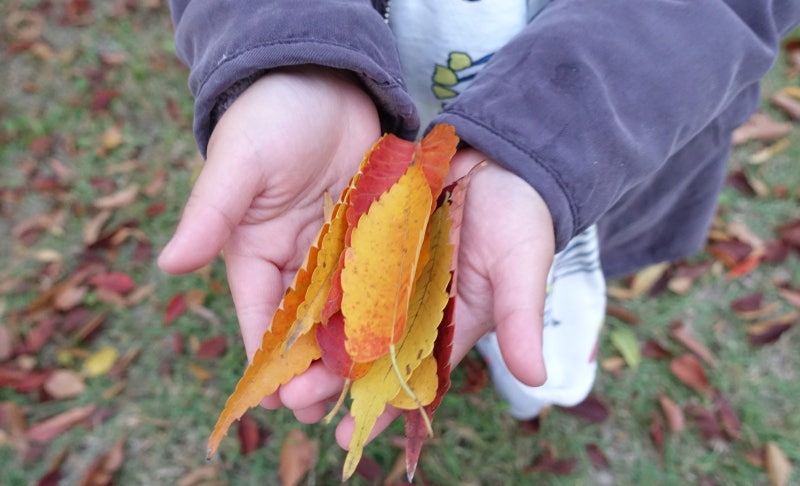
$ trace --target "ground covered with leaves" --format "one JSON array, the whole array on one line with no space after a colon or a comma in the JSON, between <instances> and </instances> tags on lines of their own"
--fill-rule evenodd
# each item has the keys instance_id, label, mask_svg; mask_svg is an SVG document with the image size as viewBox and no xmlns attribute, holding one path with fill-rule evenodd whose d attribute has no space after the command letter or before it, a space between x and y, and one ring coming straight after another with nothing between
<instances>
[{"instance_id":1,"label":"ground covered with leaves","mask_svg":"<svg viewBox=\"0 0 800 486\"><path fill-rule=\"evenodd\" d=\"M332 427L299 425L286 411L250 410L223 441L215 459L205 462L206 442L216 418L246 364L221 261L186 277L168 277L158 270L153 259L171 233L200 162L191 133L192 104L186 89L187 71L175 58L168 10L159 0L117 0L106 2L13 0L0 4L0 73L5 82L0 98L0 230L5 236L0 252L0 464L4 484L180 484L333 484L339 482L344 455L335 445ZM414 484L797 484L800 458L800 356L800 203L800 43L789 39L764 85L763 109L737 133L728 182L705 250L687 261L653 267L611 284L608 317L600 352L601 371L592 397L572 409L552 408L537 420L521 424L511 419L494 393L480 358L471 354L453 373L453 387L436 413L435 436L424 449ZM369 446L351 484L404 484L402 428L395 426Z\"/></svg>"}]
</instances>

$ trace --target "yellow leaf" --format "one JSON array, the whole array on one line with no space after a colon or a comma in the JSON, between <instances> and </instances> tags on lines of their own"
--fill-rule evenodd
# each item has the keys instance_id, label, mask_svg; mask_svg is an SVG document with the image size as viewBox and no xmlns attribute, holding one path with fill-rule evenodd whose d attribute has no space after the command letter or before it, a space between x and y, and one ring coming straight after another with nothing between
<instances>
[{"instance_id":1,"label":"yellow leaf","mask_svg":"<svg viewBox=\"0 0 800 486\"><path fill-rule=\"evenodd\" d=\"M83 376L94 377L103 375L111 369L116 361L118 356L118 351L114 348L110 346L105 346L88 357L84 362L82 369Z\"/></svg>"},{"instance_id":2,"label":"yellow leaf","mask_svg":"<svg viewBox=\"0 0 800 486\"><path fill-rule=\"evenodd\" d=\"M361 218L351 234L351 246L345 250L345 261L341 276L343 295L341 308L345 318L346 349L355 362L373 361L387 353L391 345L401 337L405 328L411 288L429 217L432 197L425 176L419 166L413 164L391 189L382 195Z\"/></svg>"},{"instance_id":3,"label":"yellow leaf","mask_svg":"<svg viewBox=\"0 0 800 486\"><path fill-rule=\"evenodd\" d=\"M415 395L416 400L409 395L405 390L401 388L398 393L389 403L393 407L406 410L412 410L417 409L420 405L425 406L431 403L436 396L438 387L437 364L435 357L431 354L424 359L413 373L409 379L408 385Z\"/></svg>"},{"instance_id":4,"label":"yellow leaf","mask_svg":"<svg viewBox=\"0 0 800 486\"><path fill-rule=\"evenodd\" d=\"M364 445L379 415L383 412L385 405L401 391L401 385L396 370L400 370L403 380L407 381L413 372L427 356L431 356L439 324L449 297L446 289L450 278L450 267L453 256L453 248L449 241L450 220L448 216L450 204L446 204L434 212L430 219L430 258L421 273L408 307L408 325L405 334L397 344L396 369L389 355L375 361L367 374L353 382L351 388L351 414L354 418L355 425L343 471L344 479L352 475L361 457Z\"/></svg>"}]
</instances>

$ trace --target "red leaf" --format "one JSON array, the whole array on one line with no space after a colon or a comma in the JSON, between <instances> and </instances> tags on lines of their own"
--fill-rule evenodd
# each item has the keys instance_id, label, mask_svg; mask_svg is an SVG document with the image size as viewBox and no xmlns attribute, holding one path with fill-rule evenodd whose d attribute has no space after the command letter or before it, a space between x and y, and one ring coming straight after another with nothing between
<instances>
[{"instance_id":1,"label":"red leaf","mask_svg":"<svg viewBox=\"0 0 800 486\"><path fill-rule=\"evenodd\" d=\"M745 275L755 270L762 261L762 256L757 254L750 254L741 261L735 264L726 275L726 279L735 279Z\"/></svg>"},{"instance_id":2,"label":"red leaf","mask_svg":"<svg viewBox=\"0 0 800 486\"><path fill-rule=\"evenodd\" d=\"M114 475L122 465L124 460L125 438L121 438L106 451L95 459L82 479L77 486L110 486L115 484Z\"/></svg>"},{"instance_id":3,"label":"red leaf","mask_svg":"<svg viewBox=\"0 0 800 486\"><path fill-rule=\"evenodd\" d=\"M136 285L133 279L128 274L117 272L96 275L89 280L89 284L96 287L112 291L121 294L126 293L134 289Z\"/></svg>"},{"instance_id":4,"label":"red leaf","mask_svg":"<svg viewBox=\"0 0 800 486\"><path fill-rule=\"evenodd\" d=\"M344 318L342 312L337 312L328 319L327 324L318 325L315 329L316 339L321 352L321 358L326 367L340 377L347 378L354 380L364 376L371 367L371 362L361 363L354 363L346 350L345 343Z\"/></svg>"},{"instance_id":5,"label":"red leaf","mask_svg":"<svg viewBox=\"0 0 800 486\"><path fill-rule=\"evenodd\" d=\"M540 472L551 473L561 475L568 475L572 473L577 462L577 458L560 459L555 457L549 447L542 454L535 459L530 465L525 468L525 473Z\"/></svg>"},{"instance_id":6,"label":"red leaf","mask_svg":"<svg viewBox=\"0 0 800 486\"><path fill-rule=\"evenodd\" d=\"M596 468L606 469L611 465L606 455L602 451L598 445L594 444L587 444L585 447L586 454L590 461Z\"/></svg>"},{"instance_id":7,"label":"red leaf","mask_svg":"<svg viewBox=\"0 0 800 486\"><path fill-rule=\"evenodd\" d=\"M651 415L651 421L649 429L649 434L655 447L659 452L663 452L664 440L664 421L661 415L654 411Z\"/></svg>"},{"instance_id":8,"label":"red leaf","mask_svg":"<svg viewBox=\"0 0 800 486\"><path fill-rule=\"evenodd\" d=\"M212 359L223 355L227 349L227 337L223 336L216 336L207 339L201 343L196 352L196 356L201 359Z\"/></svg>"},{"instance_id":9,"label":"red leaf","mask_svg":"<svg viewBox=\"0 0 800 486\"><path fill-rule=\"evenodd\" d=\"M601 423L608 419L610 415L608 407L600 400L593 396L588 396L587 398L578 404L571 407L557 407L560 409L571 414L584 418L595 423Z\"/></svg>"},{"instance_id":10,"label":"red leaf","mask_svg":"<svg viewBox=\"0 0 800 486\"><path fill-rule=\"evenodd\" d=\"M607 304L606 309L606 314L614 317L620 320L629 324L638 324L638 317L632 312L628 310L621 307L616 306L612 304Z\"/></svg>"},{"instance_id":11,"label":"red leaf","mask_svg":"<svg viewBox=\"0 0 800 486\"><path fill-rule=\"evenodd\" d=\"M675 402L662 392L660 392L658 399L670 430L675 433L680 432L685 428L685 418L682 409Z\"/></svg>"},{"instance_id":12,"label":"red leaf","mask_svg":"<svg viewBox=\"0 0 800 486\"><path fill-rule=\"evenodd\" d=\"M717 259L727 266L732 267L752 253L752 247L750 244L737 240L717 241L708 247L708 252Z\"/></svg>"},{"instance_id":13,"label":"red leaf","mask_svg":"<svg viewBox=\"0 0 800 486\"><path fill-rule=\"evenodd\" d=\"M691 333L686 326L684 322L680 321L674 321L670 327L670 336L677 341L682 344L688 349L693 352L708 364L713 365L715 361L713 356L706 346L697 340Z\"/></svg>"},{"instance_id":14,"label":"red leaf","mask_svg":"<svg viewBox=\"0 0 800 486\"><path fill-rule=\"evenodd\" d=\"M641 352L642 356L651 359L661 360L670 358L674 355L660 344L660 343L653 339L648 339L650 340L645 341L641 348Z\"/></svg>"},{"instance_id":15,"label":"red leaf","mask_svg":"<svg viewBox=\"0 0 800 486\"><path fill-rule=\"evenodd\" d=\"M167 304L163 319L165 324L170 324L181 315L183 314L186 309L185 297L183 293L175 293L170 299Z\"/></svg>"},{"instance_id":16,"label":"red leaf","mask_svg":"<svg viewBox=\"0 0 800 486\"><path fill-rule=\"evenodd\" d=\"M252 452L264 446L269 436L269 432L265 429L261 428L251 416L245 413L240 419L237 425L237 429L240 445L240 451L243 456L247 456Z\"/></svg>"},{"instance_id":17,"label":"red leaf","mask_svg":"<svg viewBox=\"0 0 800 486\"><path fill-rule=\"evenodd\" d=\"M723 429L727 436L731 439L741 439L741 422L739 419L737 414L720 393L720 392L716 390L714 399L716 407L716 412Z\"/></svg>"},{"instance_id":18,"label":"red leaf","mask_svg":"<svg viewBox=\"0 0 800 486\"><path fill-rule=\"evenodd\" d=\"M458 393L467 394L475 394L480 392L489 381L488 371L483 361L467 356L457 365L464 371L465 377L464 381Z\"/></svg>"},{"instance_id":19,"label":"red leaf","mask_svg":"<svg viewBox=\"0 0 800 486\"><path fill-rule=\"evenodd\" d=\"M28 437L31 441L43 443L48 442L66 430L87 419L96 409L96 404L91 404L83 407L77 407L52 417L33 425L29 428L27 433Z\"/></svg>"},{"instance_id":20,"label":"red leaf","mask_svg":"<svg viewBox=\"0 0 800 486\"><path fill-rule=\"evenodd\" d=\"M708 394L711 390L709 384L707 376L700 361L693 354L685 354L672 360L670 364L670 369L675 376L682 382L688 386L704 394Z\"/></svg>"},{"instance_id":21,"label":"red leaf","mask_svg":"<svg viewBox=\"0 0 800 486\"><path fill-rule=\"evenodd\" d=\"M754 346L762 346L775 343L788 329L792 327L793 323L778 323L765 328L761 332L749 334L749 343Z\"/></svg>"},{"instance_id":22,"label":"red leaf","mask_svg":"<svg viewBox=\"0 0 800 486\"><path fill-rule=\"evenodd\" d=\"M370 484L380 484L384 476L384 472L383 469L374 459L367 455L363 455L356 468L355 473L362 477Z\"/></svg>"},{"instance_id":23,"label":"red leaf","mask_svg":"<svg viewBox=\"0 0 800 486\"><path fill-rule=\"evenodd\" d=\"M800 248L800 220L799 220L792 223L779 227L777 231L782 241L786 243L786 244L795 248Z\"/></svg>"},{"instance_id":24,"label":"red leaf","mask_svg":"<svg viewBox=\"0 0 800 486\"><path fill-rule=\"evenodd\" d=\"M727 177L726 184L736 189L743 194L747 196L755 196L757 193L749 181L747 175L741 170L732 171Z\"/></svg>"},{"instance_id":25,"label":"red leaf","mask_svg":"<svg viewBox=\"0 0 800 486\"><path fill-rule=\"evenodd\" d=\"M739 298L731 302L730 307L735 313L749 313L761 309L764 304L764 297L762 292L756 292Z\"/></svg>"},{"instance_id":26,"label":"red leaf","mask_svg":"<svg viewBox=\"0 0 800 486\"><path fill-rule=\"evenodd\" d=\"M50 339L55 333L58 322L56 318L49 318L40 322L25 336L25 340L21 350L22 353L27 354L33 354L39 351Z\"/></svg>"},{"instance_id":27,"label":"red leaf","mask_svg":"<svg viewBox=\"0 0 800 486\"><path fill-rule=\"evenodd\" d=\"M764 249L763 262L769 264L776 264L784 261L789 255L790 250L787 244L782 241L779 240L775 241L767 241L764 245Z\"/></svg>"},{"instance_id":28,"label":"red leaf","mask_svg":"<svg viewBox=\"0 0 800 486\"><path fill-rule=\"evenodd\" d=\"M715 415L709 410L697 404L691 403L686 408L687 412L694 418L694 424L700 431L706 441L717 439L723 439L724 437L723 431L716 419Z\"/></svg>"},{"instance_id":29,"label":"red leaf","mask_svg":"<svg viewBox=\"0 0 800 486\"><path fill-rule=\"evenodd\" d=\"M92 112L97 112L101 111L106 110L111 102L120 94L118 90L114 89L99 89L93 93L91 108Z\"/></svg>"}]
</instances>

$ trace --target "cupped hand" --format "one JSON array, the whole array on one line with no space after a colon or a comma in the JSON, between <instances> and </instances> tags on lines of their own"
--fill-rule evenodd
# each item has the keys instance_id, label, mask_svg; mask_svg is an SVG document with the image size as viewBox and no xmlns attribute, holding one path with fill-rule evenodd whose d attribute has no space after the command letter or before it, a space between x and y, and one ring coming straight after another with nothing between
<instances>
[{"instance_id":1,"label":"cupped hand","mask_svg":"<svg viewBox=\"0 0 800 486\"><path fill-rule=\"evenodd\" d=\"M375 105L357 83L345 74L319 67L305 66L270 72L242 93L220 119L208 144L207 160L193 188L174 236L159 256L159 266L168 273L185 273L203 266L223 252L229 283L247 354L251 360L286 288L290 284L323 220L323 198L326 191L336 198L357 168L364 154L381 134ZM276 396L265 398L264 405L273 408L281 404Z\"/></svg>"}]
</instances>

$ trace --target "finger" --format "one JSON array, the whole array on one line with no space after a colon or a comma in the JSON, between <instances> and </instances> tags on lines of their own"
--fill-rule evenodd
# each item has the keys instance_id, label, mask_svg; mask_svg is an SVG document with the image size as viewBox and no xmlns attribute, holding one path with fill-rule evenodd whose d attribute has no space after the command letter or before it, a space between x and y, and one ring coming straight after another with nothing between
<instances>
[{"instance_id":1,"label":"finger","mask_svg":"<svg viewBox=\"0 0 800 486\"><path fill-rule=\"evenodd\" d=\"M209 153L209 157L192 190L174 235L159 257L158 264L167 273L187 273L208 264L220 251L229 238L232 231L239 223L258 192L260 182L256 168L250 168L243 160L232 160L228 155L220 149ZM232 170L235 161L236 170Z\"/></svg>"},{"instance_id":2,"label":"finger","mask_svg":"<svg viewBox=\"0 0 800 486\"><path fill-rule=\"evenodd\" d=\"M521 242L507 249L503 256L490 268L490 280L492 284L492 295L494 304L493 315L498 342L503 359L511 372L517 379L530 386L539 386L547 379L542 349L542 338L544 303L546 294L547 277L552 260L553 251L551 242L540 238L533 234L522 238Z\"/></svg>"},{"instance_id":3,"label":"finger","mask_svg":"<svg viewBox=\"0 0 800 486\"><path fill-rule=\"evenodd\" d=\"M344 383L343 379L331 371L319 361L312 365L302 374L293 379L279 390L281 402L287 407L294 410L300 410L308 408L318 403L324 404L327 400L338 397L342 390Z\"/></svg>"},{"instance_id":4,"label":"finger","mask_svg":"<svg viewBox=\"0 0 800 486\"><path fill-rule=\"evenodd\" d=\"M355 426L355 422L352 416L348 414L341 420L337 426L335 435L338 445L345 450L349 450L350 442ZM367 439L365 445L370 442L387 428L402 412L400 410L387 405L387 408L377 420Z\"/></svg>"},{"instance_id":5,"label":"finger","mask_svg":"<svg viewBox=\"0 0 800 486\"><path fill-rule=\"evenodd\" d=\"M228 279L248 360L252 361L253 356L260 347L264 332L269 328L274 313L284 293L284 286L281 272L275 265L256 256L245 255L230 251L226 251L225 262Z\"/></svg>"},{"instance_id":6,"label":"finger","mask_svg":"<svg viewBox=\"0 0 800 486\"><path fill-rule=\"evenodd\" d=\"M310 424L319 422L327 413L326 405L324 402L320 402L303 409L295 410L294 414L298 421L305 424Z\"/></svg>"}]
</instances>

